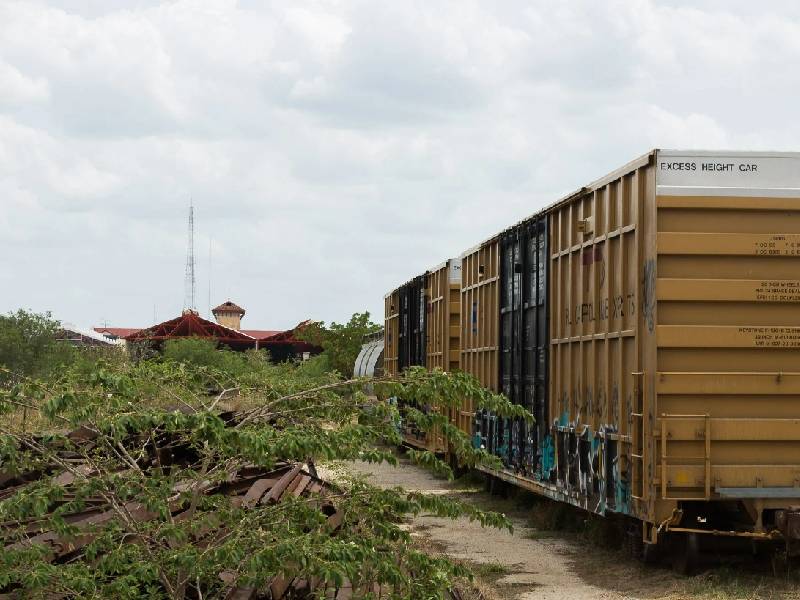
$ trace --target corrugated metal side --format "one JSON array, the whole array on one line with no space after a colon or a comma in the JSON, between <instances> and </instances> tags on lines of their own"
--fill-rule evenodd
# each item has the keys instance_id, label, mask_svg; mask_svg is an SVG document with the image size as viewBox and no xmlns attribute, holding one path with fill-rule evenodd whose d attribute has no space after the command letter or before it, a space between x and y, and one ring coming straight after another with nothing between
<instances>
[{"instance_id":1,"label":"corrugated metal side","mask_svg":"<svg viewBox=\"0 0 800 600\"><path fill-rule=\"evenodd\" d=\"M657 262L647 271L645 286L655 288L651 317L646 323L657 331L657 419L652 435L658 440L653 492L659 500L759 498L745 501L759 529L764 508L800 505L800 248L800 155L722 153L718 154L659 152Z\"/></svg>"},{"instance_id":2,"label":"corrugated metal side","mask_svg":"<svg viewBox=\"0 0 800 600\"><path fill-rule=\"evenodd\" d=\"M636 494L634 478L642 475L637 456L643 454L632 436L637 405L637 375L642 369L640 297L640 266L647 234L643 208L654 191L654 172L651 162L639 162L631 169L552 208L549 213L550 259L550 392L549 396L550 436L543 441L540 478L556 485L557 489L572 501L596 512L613 511L636 515L644 508L633 501Z\"/></svg>"},{"instance_id":3,"label":"corrugated metal side","mask_svg":"<svg viewBox=\"0 0 800 600\"><path fill-rule=\"evenodd\" d=\"M426 365L429 369L440 368L445 371L453 371L460 368L460 327L461 259L452 259L427 273L428 314L427 323L427 356Z\"/></svg>"},{"instance_id":4,"label":"corrugated metal side","mask_svg":"<svg viewBox=\"0 0 800 600\"><path fill-rule=\"evenodd\" d=\"M500 234L500 346L499 363L501 391L514 403L524 406L536 417L537 425L528 425L523 420L496 422L494 432L503 442L488 443L487 447L504 450L500 453L506 464L518 472L531 476L539 469L542 442L548 433L547 376L549 341L547 330L547 275L549 260L547 234L547 216L539 214Z\"/></svg>"},{"instance_id":5,"label":"corrugated metal side","mask_svg":"<svg viewBox=\"0 0 800 600\"><path fill-rule=\"evenodd\" d=\"M429 283L429 275L427 272L412 279L399 288L396 293L398 306L397 328L398 346L397 368L398 374L413 366L427 366L427 343L429 324L431 317L428 289ZM439 453L447 450L439 429L427 432L422 431L409 421L404 419L402 423L402 432L405 443L420 449ZM397 398L398 404L402 415L405 405L403 398ZM426 407L416 407L424 411Z\"/></svg>"},{"instance_id":6,"label":"corrugated metal side","mask_svg":"<svg viewBox=\"0 0 800 600\"><path fill-rule=\"evenodd\" d=\"M425 321L426 365L428 370L439 368L445 371L452 371L458 369L460 364L460 339L459 335L461 272L460 259L451 259L426 273L424 277L424 292L426 311ZM447 452L447 441L438 427L425 433L408 427L404 433L405 440L408 444L437 453Z\"/></svg>"},{"instance_id":7,"label":"corrugated metal side","mask_svg":"<svg viewBox=\"0 0 800 600\"><path fill-rule=\"evenodd\" d=\"M474 248L462 256L461 308L460 322L461 334L461 370L474 375L485 387L498 392L498 363L499 249L498 239L494 239ZM474 407L465 405L457 417L457 426L471 435L473 431Z\"/></svg>"},{"instance_id":8,"label":"corrugated metal side","mask_svg":"<svg viewBox=\"0 0 800 600\"><path fill-rule=\"evenodd\" d=\"M384 331L384 354L383 358L384 372L386 375L395 376L399 374L398 364L399 344L399 290L395 290L384 297L385 310Z\"/></svg>"}]
</instances>

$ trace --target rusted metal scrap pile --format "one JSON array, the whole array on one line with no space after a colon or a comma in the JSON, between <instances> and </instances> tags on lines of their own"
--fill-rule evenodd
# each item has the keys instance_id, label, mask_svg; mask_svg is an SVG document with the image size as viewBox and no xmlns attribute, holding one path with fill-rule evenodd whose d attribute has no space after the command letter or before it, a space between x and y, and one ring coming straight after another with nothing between
<instances>
[{"instance_id":1,"label":"rusted metal scrap pile","mask_svg":"<svg viewBox=\"0 0 800 600\"><path fill-rule=\"evenodd\" d=\"M327 517L332 536L341 525L344 515L326 498L331 487L315 475L313 466L283 463L270 470L254 466L246 466L228 474L225 483L214 485L207 482L201 487L204 494L222 493L229 497L233 506L239 508L253 508L257 506L280 502L289 497L307 497L318 495L318 507ZM65 521L79 531L87 531L85 535L65 537L52 530L42 530L42 523L46 523L47 519L32 519L25 527L26 539L18 542L19 528L0 523L0 542L8 551L31 544L45 545L49 550L49 560L53 563L65 563L76 559L95 537L92 532L106 523L119 518L120 510L135 522L145 522L158 517L139 502L129 502L118 509L112 508L107 500L98 497L82 511L66 515ZM51 510L72 499L68 487L79 477L92 477L94 468L83 457L95 447L95 436L87 430L82 429L69 433L68 437L80 446L80 451L70 450L65 447L49 449L56 452L50 468L15 476L0 471L0 502L9 498L47 475L55 475L54 483L65 488L64 500L52 506ZM227 597L240 600L262 598L276 599L305 597L316 589L330 587L323 582L314 586L302 578L288 579L276 577L267 588L260 590L235 586L235 574L222 572L219 579L231 585ZM181 444L168 442L160 446L160 455L152 459L154 463L171 459L168 464L182 463L194 457L192 452ZM190 506L176 504L171 518L177 522L189 517ZM352 591L345 586L339 589L332 587L328 593L328 598L349 598ZM222 532L208 531L198 544L211 544ZM18 598L21 590L3 589L0 598ZM44 440L30 440L35 447L44 444Z\"/></svg>"},{"instance_id":2,"label":"rusted metal scrap pile","mask_svg":"<svg viewBox=\"0 0 800 600\"><path fill-rule=\"evenodd\" d=\"M172 511L172 519L177 522L191 517L191 506L177 500L178 492L187 490L187 486L198 486L203 494L225 494L233 507L247 509L281 502L293 497L308 497L326 517L330 535L335 536L342 525L344 514L332 501L331 486L317 476L313 464L293 464L281 463L270 469L249 465L229 471L222 483L193 481L175 485L176 499ZM129 502L114 508L107 497L98 496L89 500L83 510L65 515L64 520L79 531L77 535L63 536L47 526L47 517L32 519L24 523L0 523L0 547L6 550L20 549L31 544L44 545L49 551L48 560L54 564L64 564L78 559L104 524L121 518L121 513L134 522L143 523L159 518L140 502ZM8 499L46 477L53 477L53 483L64 488L63 498L49 507L50 512L74 498L69 487L79 478L91 477L97 473L88 457L100 448L97 437L88 429L79 429L68 434L71 448L62 442L56 445L43 439L30 438L26 443L32 452L53 458L40 469L15 475L0 470L0 502ZM237 574L223 571L218 577L227 587L226 598L240 600L268 600L309 598L324 589L326 598L347 599L353 595L353 588L346 582L339 587L329 582L277 576L265 587L257 589L237 585ZM179 438L161 433L148 438L155 442L142 465L143 471L156 467L197 465L199 456ZM208 546L225 537L224 525L216 530L209 528L193 542L199 546ZM25 590L0 587L0 600L25 597ZM145 440L146 447L148 436L139 435L127 440L124 445L130 447ZM456 600L462 597L455 591L449 595ZM381 598L381 589L375 585L374 592ZM70 598L67 594L57 597Z\"/></svg>"}]
</instances>

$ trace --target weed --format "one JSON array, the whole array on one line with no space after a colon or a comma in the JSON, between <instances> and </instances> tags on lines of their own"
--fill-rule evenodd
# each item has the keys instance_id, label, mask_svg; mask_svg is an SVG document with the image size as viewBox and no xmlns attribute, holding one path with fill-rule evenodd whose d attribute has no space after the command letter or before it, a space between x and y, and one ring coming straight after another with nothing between
<instances>
[{"instance_id":1,"label":"weed","mask_svg":"<svg viewBox=\"0 0 800 600\"><path fill-rule=\"evenodd\" d=\"M477 563L472 566L472 569L475 575L482 578L491 578L495 579L503 577L511 573L509 568L503 564L492 562L487 563Z\"/></svg>"},{"instance_id":2,"label":"weed","mask_svg":"<svg viewBox=\"0 0 800 600\"><path fill-rule=\"evenodd\" d=\"M552 538L557 536L557 532L546 530L532 529L525 533L524 538L534 540L539 540Z\"/></svg>"},{"instance_id":3,"label":"weed","mask_svg":"<svg viewBox=\"0 0 800 600\"><path fill-rule=\"evenodd\" d=\"M707 572L687 580L684 590L689 597L695 597L707 600L771 600L795 598L800 597L797 578L783 579L778 579L735 569L729 566L725 566Z\"/></svg>"}]
</instances>

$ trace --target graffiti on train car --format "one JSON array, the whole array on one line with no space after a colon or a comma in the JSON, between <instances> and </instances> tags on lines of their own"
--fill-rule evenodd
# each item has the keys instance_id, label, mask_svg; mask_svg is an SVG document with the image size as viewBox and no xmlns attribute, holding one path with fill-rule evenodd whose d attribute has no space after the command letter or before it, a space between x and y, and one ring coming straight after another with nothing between
<instances>
[{"instance_id":1,"label":"graffiti on train car","mask_svg":"<svg viewBox=\"0 0 800 600\"><path fill-rule=\"evenodd\" d=\"M535 477L540 482L553 484L570 499L571 503L587 510L602 515L610 512L632 515L630 473L619 453L618 431L612 424L604 425L595 433L589 425L579 425L576 421L564 426L557 425L563 418L555 422L552 435L547 435L543 441L540 468Z\"/></svg>"},{"instance_id":2,"label":"graffiti on train car","mask_svg":"<svg viewBox=\"0 0 800 600\"><path fill-rule=\"evenodd\" d=\"M607 396L603 382L598 382L598 393L588 386L580 386L570 394L564 391L559 398L561 407L574 407L577 412L574 418L566 408L558 418L553 420L549 432L541 442L537 469L533 478L544 485L553 485L563 495L565 500L584 509L601 515L610 512L633 515L631 488L631 475L627 455L619 441L622 433L619 429L618 419L621 409L630 415L633 399L632 393L626 394L625 407L620 407L620 385L614 381ZM602 424L595 431L587 420ZM571 402L574 397L579 402Z\"/></svg>"},{"instance_id":3,"label":"graffiti on train car","mask_svg":"<svg viewBox=\"0 0 800 600\"><path fill-rule=\"evenodd\" d=\"M655 326L656 288L656 260L650 259L645 262L644 267L642 287L643 292L642 299L642 303L643 313L649 332L653 333Z\"/></svg>"},{"instance_id":4,"label":"graffiti on train car","mask_svg":"<svg viewBox=\"0 0 800 600\"><path fill-rule=\"evenodd\" d=\"M578 303L572 308L568 306L564 309L565 313L565 325L579 324L597 321L607 321L610 313L612 319L624 318L626 316L632 316L636 314L636 297L634 292L629 292L626 294L619 294L612 297L611 299L607 298L601 299L596 305L594 302Z\"/></svg>"}]
</instances>

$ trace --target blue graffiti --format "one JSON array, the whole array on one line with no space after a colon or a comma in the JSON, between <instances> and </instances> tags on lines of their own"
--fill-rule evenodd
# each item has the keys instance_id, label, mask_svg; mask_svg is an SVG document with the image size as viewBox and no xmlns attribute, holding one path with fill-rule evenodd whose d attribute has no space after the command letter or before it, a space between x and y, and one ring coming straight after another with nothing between
<instances>
[{"instance_id":1,"label":"blue graffiti","mask_svg":"<svg viewBox=\"0 0 800 600\"><path fill-rule=\"evenodd\" d=\"M555 448L553 443L553 439L551 435L546 435L541 446L541 463L540 480L549 480L552 472L555 468Z\"/></svg>"},{"instance_id":2,"label":"blue graffiti","mask_svg":"<svg viewBox=\"0 0 800 600\"><path fill-rule=\"evenodd\" d=\"M478 309L477 311L478 303L473 301L472 308L471 322L472 324L472 333L477 335L478 329Z\"/></svg>"},{"instance_id":3,"label":"blue graffiti","mask_svg":"<svg viewBox=\"0 0 800 600\"><path fill-rule=\"evenodd\" d=\"M473 448L477 449L481 449L483 446L483 440L481 435L479 431L476 431L472 438L472 444Z\"/></svg>"},{"instance_id":4,"label":"blue graffiti","mask_svg":"<svg viewBox=\"0 0 800 600\"><path fill-rule=\"evenodd\" d=\"M497 419L496 424L497 430L502 426L503 431L502 442L495 450L496 454L501 457L506 458L508 454L510 441L510 429L509 425L510 421L507 419Z\"/></svg>"},{"instance_id":5,"label":"blue graffiti","mask_svg":"<svg viewBox=\"0 0 800 600\"><path fill-rule=\"evenodd\" d=\"M627 481L619 475L616 465L614 471L616 485L615 494L615 511L625 514L631 514L631 493Z\"/></svg>"}]
</instances>

